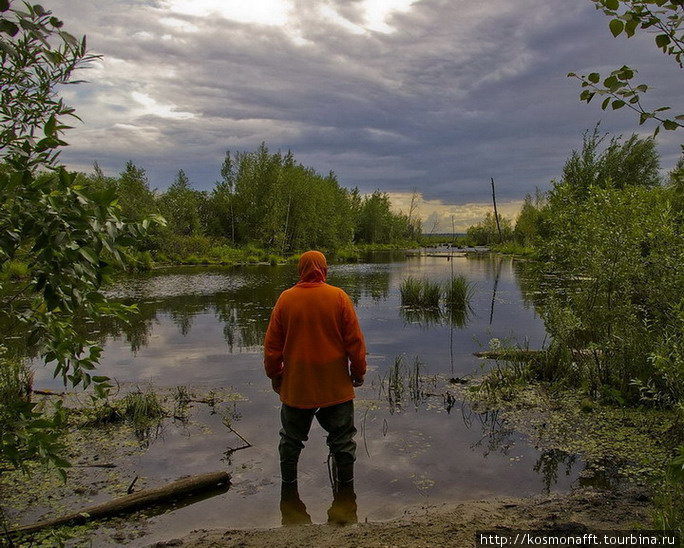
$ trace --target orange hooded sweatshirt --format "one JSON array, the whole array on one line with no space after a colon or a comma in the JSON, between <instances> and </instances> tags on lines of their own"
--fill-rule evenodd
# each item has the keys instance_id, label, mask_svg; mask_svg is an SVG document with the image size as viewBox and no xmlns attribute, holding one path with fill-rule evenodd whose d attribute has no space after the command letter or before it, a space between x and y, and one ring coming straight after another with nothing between
<instances>
[{"instance_id":1,"label":"orange hooded sweatshirt","mask_svg":"<svg viewBox=\"0 0 684 548\"><path fill-rule=\"evenodd\" d=\"M287 405L299 408L313 408L326 407L354 399L352 378L362 378L366 373L365 343L352 302L343 290L325 283L327 272L326 256L317 251L308 251L301 256L298 267L300 280L296 285L281 294L272 312L264 342L264 363L267 376L272 379L282 378L280 400Z\"/></svg>"}]
</instances>

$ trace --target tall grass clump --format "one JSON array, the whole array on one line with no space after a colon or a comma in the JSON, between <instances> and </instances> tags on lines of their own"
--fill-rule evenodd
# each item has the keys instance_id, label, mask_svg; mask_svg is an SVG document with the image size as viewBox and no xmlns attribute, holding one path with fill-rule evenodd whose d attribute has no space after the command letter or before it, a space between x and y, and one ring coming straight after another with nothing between
<instances>
[{"instance_id":1,"label":"tall grass clump","mask_svg":"<svg viewBox=\"0 0 684 548\"><path fill-rule=\"evenodd\" d=\"M420 306L421 298L421 285L419 280L411 276L403 280L400 289L402 306Z\"/></svg>"},{"instance_id":2,"label":"tall grass clump","mask_svg":"<svg viewBox=\"0 0 684 548\"><path fill-rule=\"evenodd\" d=\"M459 275L451 278L447 284L445 290L445 303L448 309L466 309L470 307L470 302L474 293L474 289L472 283L468 281L466 277L462 275Z\"/></svg>"},{"instance_id":3,"label":"tall grass clump","mask_svg":"<svg viewBox=\"0 0 684 548\"><path fill-rule=\"evenodd\" d=\"M422 280L422 306L433 308L439 308L442 290L439 284L428 280Z\"/></svg>"},{"instance_id":4,"label":"tall grass clump","mask_svg":"<svg viewBox=\"0 0 684 548\"><path fill-rule=\"evenodd\" d=\"M402 281L400 288L402 306L417 307L429 307L438 308L440 303L441 293L441 287L437 283L424 279L418 279L411 276Z\"/></svg>"},{"instance_id":5,"label":"tall grass clump","mask_svg":"<svg viewBox=\"0 0 684 548\"><path fill-rule=\"evenodd\" d=\"M144 391L138 390L127 395L123 400L123 416L132 422L136 427L145 426L151 422L159 420L165 416L166 414L158 395L152 391Z\"/></svg>"}]
</instances>

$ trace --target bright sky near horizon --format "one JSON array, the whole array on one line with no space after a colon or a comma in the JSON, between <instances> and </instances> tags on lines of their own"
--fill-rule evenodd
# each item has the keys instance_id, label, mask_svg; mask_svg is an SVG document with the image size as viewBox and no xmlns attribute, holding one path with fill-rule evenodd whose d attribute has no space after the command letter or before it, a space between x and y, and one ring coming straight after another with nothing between
<instances>
[{"instance_id":1,"label":"bright sky near horizon","mask_svg":"<svg viewBox=\"0 0 684 548\"><path fill-rule=\"evenodd\" d=\"M166 189L179 169L184 169L197 189L210 189L218 177L224 151L251 151L264 140L271 150L292 150L297 160L323 173L334 170L343 185L369 192L378 189L389 192L397 206L406 208L412 189L424 195L420 210L428 230L450 231L452 215L459 231L482 218L490 200L489 177L495 178L502 211L513 217L526 193L548 188L573 148L581 146L582 132L600 121L602 129L616 135L651 131L626 110L603 113L597 105L579 103L577 81L566 78L567 72L609 71L626 63L636 67L644 81L654 86L647 96L653 106L669 105L682 112L681 74L674 63L654 47L652 35L611 38L606 17L588 0L492 0L485 3L462 0L136 0L52 0L44 5L65 21L65 28L74 34L86 34L91 52L103 55L84 75L90 83L67 87L63 95L85 122L66 134L70 145L61 156L70 167L90 172L94 160L110 175L120 172L128 159L147 170L152 188ZM664 170L671 168L678 158L682 132L665 132L657 139Z\"/></svg>"}]
</instances>

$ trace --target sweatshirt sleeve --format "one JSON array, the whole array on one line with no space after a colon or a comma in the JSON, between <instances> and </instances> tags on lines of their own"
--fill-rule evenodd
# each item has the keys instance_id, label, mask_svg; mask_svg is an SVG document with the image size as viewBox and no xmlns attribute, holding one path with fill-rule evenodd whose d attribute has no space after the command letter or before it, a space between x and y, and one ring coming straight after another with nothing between
<instances>
[{"instance_id":1,"label":"sweatshirt sleeve","mask_svg":"<svg viewBox=\"0 0 684 548\"><path fill-rule=\"evenodd\" d=\"M280 298L274 308L271 314L264 341L264 363L266 374L269 378L276 378L282 375L283 369L283 359L284 337L281 321L280 312Z\"/></svg>"},{"instance_id":2,"label":"sweatshirt sleeve","mask_svg":"<svg viewBox=\"0 0 684 548\"><path fill-rule=\"evenodd\" d=\"M343 339L345 348L350 361L350 370L352 378L362 378L366 372L366 350L364 337L361 331L357 316L350 298L344 291L342 294Z\"/></svg>"}]
</instances>

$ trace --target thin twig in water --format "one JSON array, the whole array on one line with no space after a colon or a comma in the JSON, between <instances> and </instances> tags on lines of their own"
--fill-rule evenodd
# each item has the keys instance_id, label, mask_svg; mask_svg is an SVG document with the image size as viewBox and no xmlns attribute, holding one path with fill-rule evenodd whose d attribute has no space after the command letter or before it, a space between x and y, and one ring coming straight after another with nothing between
<instances>
[{"instance_id":1,"label":"thin twig in water","mask_svg":"<svg viewBox=\"0 0 684 548\"><path fill-rule=\"evenodd\" d=\"M366 419L369 409L370 408L366 408L364 415L362 426L362 435L364 443L364 447L368 457L370 458L370 454L368 448L366 436Z\"/></svg>"},{"instance_id":2,"label":"thin twig in water","mask_svg":"<svg viewBox=\"0 0 684 548\"><path fill-rule=\"evenodd\" d=\"M235 429L228 425L226 425L228 429L232 432L239 438L243 441L245 445L234 449L231 451L235 451L252 447L252 444L236 431Z\"/></svg>"},{"instance_id":3,"label":"thin twig in water","mask_svg":"<svg viewBox=\"0 0 684 548\"><path fill-rule=\"evenodd\" d=\"M135 477L130 484L127 489L127 494L131 494L133 493L133 489L135 484L139 478L140 477L136 475Z\"/></svg>"}]
</instances>

